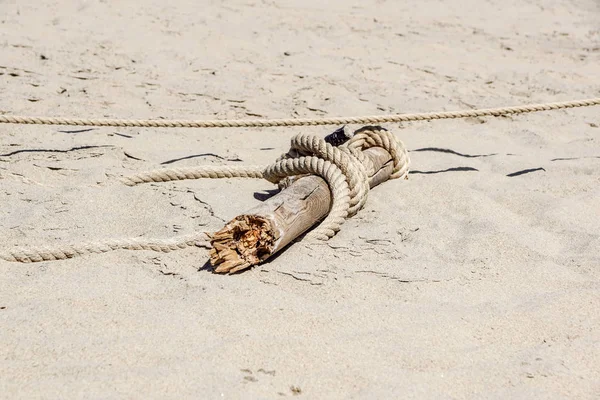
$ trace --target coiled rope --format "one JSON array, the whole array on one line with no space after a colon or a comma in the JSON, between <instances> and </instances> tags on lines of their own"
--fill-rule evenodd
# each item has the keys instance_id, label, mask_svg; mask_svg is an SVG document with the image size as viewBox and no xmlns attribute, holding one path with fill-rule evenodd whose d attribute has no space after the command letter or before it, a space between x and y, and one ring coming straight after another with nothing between
<instances>
[{"instance_id":1,"label":"coiled rope","mask_svg":"<svg viewBox=\"0 0 600 400\"><path fill-rule=\"evenodd\" d=\"M91 119L0 115L0 123L15 124L58 125L113 127L142 127L165 128L228 128L251 127L281 127L354 124L379 124L384 123L433 120L491 116L501 116L562 109L600 105L600 98L589 99L508 107L457 111L383 115L371 116L292 119L258 119L236 120L171 120L131 119Z\"/></svg>"},{"instance_id":2,"label":"coiled rope","mask_svg":"<svg viewBox=\"0 0 600 400\"><path fill-rule=\"evenodd\" d=\"M142 183L205 178L263 178L277 185L284 180L297 175L313 174L321 176L329 185L332 196L332 204L330 212L320 225L305 237L310 240L327 240L336 234L346 219L356 214L365 204L369 191L369 177L375 174L374 166L362 152L370 147L381 147L389 152L393 161L393 168L390 179L407 177L410 162L407 150L402 142L385 129L377 126L367 126L356 131L348 142L337 147L316 136L301 133L292 138L291 149L272 164L265 166L249 166L245 167L213 166L173 169L159 169L121 178L121 182L129 186ZM168 240L157 240L133 239L98 241L66 246L19 249L0 251L0 259L15 262L35 262L57 260L62 260L89 253L102 253L117 249L140 250L150 250L167 252L190 246L209 247L207 234L201 233Z\"/></svg>"}]
</instances>

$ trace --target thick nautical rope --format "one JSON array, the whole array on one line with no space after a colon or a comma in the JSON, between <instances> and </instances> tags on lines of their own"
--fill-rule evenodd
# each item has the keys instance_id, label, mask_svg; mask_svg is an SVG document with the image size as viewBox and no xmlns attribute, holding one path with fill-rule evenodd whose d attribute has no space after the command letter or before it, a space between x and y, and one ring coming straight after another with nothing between
<instances>
[{"instance_id":1,"label":"thick nautical rope","mask_svg":"<svg viewBox=\"0 0 600 400\"><path fill-rule=\"evenodd\" d=\"M142 127L165 128L228 128L251 127L281 127L354 124L375 124L399 122L465 118L472 117L501 116L580 107L584 107L600 105L600 98L588 99L507 107L441 112L435 112L348 117L343 117L291 119L254 119L232 120L163 120L141 119L100 119L72 118L0 115L0 123L15 124L58 125L113 127Z\"/></svg>"},{"instance_id":2,"label":"thick nautical rope","mask_svg":"<svg viewBox=\"0 0 600 400\"><path fill-rule=\"evenodd\" d=\"M237 178L263 178L264 166L203 166L199 167L178 168L153 170L119 178L121 182L128 186L132 186L143 183L160 182L164 182L176 180L199 179L205 178L210 179Z\"/></svg>"},{"instance_id":3,"label":"thick nautical rope","mask_svg":"<svg viewBox=\"0 0 600 400\"><path fill-rule=\"evenodd\" d=\"M130 186L142 183L205 178L264 178L276 184L282 180L293 176L311 174L322 176L329 186L332 196L332 205L329 213L322 223L307 235L306 239L327 240L336 234L346 219L356 214L365 204L369 190L369 177L375 173L373 165L363 154L363 150L372 147L382 147L392 155L393 165L392 178L407 177L410 160L404 144L388 131L380 127L369 126L358 130L346 144L336 147L315 136L304 134L296 135L292 140L290 151L268 166L231 167L227 166L203 166L188 168L154 170L122 178L122 182ZM156 240L133 239L100 241L67 246L20 249L0 251L0 258L7 261L32 262L68 259L80 255L91 253L101 253L117 249L148 250L167 252L194 245L208 246L206 234L200 234L160 241Z\"/></svg>"},{"instance_id":4,"label":"thick nautical rope","mask_svg":"<svg viewBox=\"0 0 600 400\"><path fill-rule=\"evenodd\" d=\"M369 177L375 173L373 166L361 152L370 147L378 146L388 151L392 156L394 167L391 178L406 177L410 161L404 144L388 131L380 127L366 127L356 132L346 145L335 147L321 139L312 135L300 134L292 139L291 151L284 157L266 168L263 175L267 180L276 183L285 178L290 176L309 173L321 176L328 183L332 196L332 205L329 213L322 223L307 235L307 239L327 240L336 234L346 219L356 214L365 204L369 191Z\"/></svg>"},{"instance_id":5,"label":"thick nautical rope","mask_svg":"<svg viewBox=\"0 0 600 400\"><path fill-rule=\"evenodd\" d=\"M198 233L165 240L140 238L128 239L121 239L85 242L69 245L45 246L26 248L16 248L0 250L0 259L11 262L18 262L25 263L62 260L69 259L78 256L94 253L103 253L119 249L134 250L150 250L160 252L169 252L185 248L189 246L196 246L210 248L209 237L204 233Z\"/></svg>"}]
</instances>

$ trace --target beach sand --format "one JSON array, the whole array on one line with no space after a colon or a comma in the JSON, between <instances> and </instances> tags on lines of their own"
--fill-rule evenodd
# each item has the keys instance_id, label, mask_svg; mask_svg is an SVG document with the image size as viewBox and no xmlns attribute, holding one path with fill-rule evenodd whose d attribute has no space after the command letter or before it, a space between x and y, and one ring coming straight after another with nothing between
<instances>
[{"instance_id":1,"label":"beach sand","mask_svg":"<svg viewBox=\"0 0 600 400\"><path fill-rule=\"evenodd\" d=\"M600 398L600 108L594 107L515 116L383 125L404 140L412 159L411 179L390 181L373 190L365 207L329 243L293 245L270 262L234 276L211 274L207 249L191 248L167 254L144 251L118 251L63 261L23 264L0 261L0 399L108 398L199 398L416 399ZM590 0L474 1L268 1L12 1L0 1L0 113L76 117L202 119L343 116L455 110L571 100L600 96L600 3ZM251 207L273 186L262 180L195 180L130 187L113 184L116 177L165 166L268 164L287 149L291 137L301 131L325 136L337 127L245 129L137 129L2 125L0 129L0 243L2 248L132 237L164 238L221 228L225 222Z\"/></svg>"}]
</instances>

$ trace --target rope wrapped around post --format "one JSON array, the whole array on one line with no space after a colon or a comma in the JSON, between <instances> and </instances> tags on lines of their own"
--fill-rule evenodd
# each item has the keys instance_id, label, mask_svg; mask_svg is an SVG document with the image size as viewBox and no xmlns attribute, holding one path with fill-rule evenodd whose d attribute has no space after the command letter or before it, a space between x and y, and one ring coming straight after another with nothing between
<instances>
[{"instance_id":1,"label":"rope wrapped around post","mask_svg":"<svg viewBox=\"0 0 600 400\"><path fill-rule=\"evenodd\" d=\"M217 273L235 273L266 260L301 235L323 217L324 221L304 237L308 240L328 240L336 234L346 219L356 214L365 204L370 188L389 179L407 177L410 162L408 153L402 142L385 129L377 126L368 126L358 130L346 144L336 147L315 136L300 134L293 138L290 151L273 164L267 167L262 175L274 184L292 176L311 174L295 181L284 191L251 210L235 218L212 236L211 262Z\"/></svg>"},{"instance_id":2,"label":"rope wrapped around post","mask_svg":"<svg viewBox=\"0 0 600 400\"><path fill-rule=\"evenodd\" d=\"M201 233L165 240L136 238L132 239L108 240L52 247L20 248L0 251L0 259L24 263L67 259L85 254L106 252L119 249L160 251L165 252L181 249L190 246L208 247L208 238L212 246L211 261L215 267L215 272L236 272L249 267L265 260L309 229L317 222L323 221L305 237L311 240L328 240L336 234L346 219L356 214L365 204L370 188L389 179L407 177L409 165L408 153L402 142L384 128L377 126L366 126L356 131L346 143L337 136L335 146L316 136L300 133L292 139L290 150L270 165L237 167L223 166L203 166L188 168L154 170L120 178L121 182L129 186L150 182L164 182L177 180L207 178L211 179L228 178L263 178L284 188L279 194L266 201L255 210L236 218L215 234ZM306 218L296 218L301 211Z\"/></svg>"}]
</instances>

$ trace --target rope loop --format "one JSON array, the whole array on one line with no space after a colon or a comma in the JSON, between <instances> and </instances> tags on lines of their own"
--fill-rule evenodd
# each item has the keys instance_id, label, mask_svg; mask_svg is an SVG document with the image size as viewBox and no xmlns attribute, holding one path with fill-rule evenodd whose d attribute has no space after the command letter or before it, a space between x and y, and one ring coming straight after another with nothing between
<instances>
[{"instance_id":1,"label":"rope loop","mask_svg":"<svg viewBox=\"0 0 600 400\"><path fill-rule=\"evenodd\" d=\"M263 171L263 177L273 183L277 184L294 176L306 174L313 174L321 176L328 183L332 196L332 205L330 213L320 225L307 235L307 238L327 240L338 232L345 219L353 216L365 205L369 191L369 177L375 173L373 163L363 154L363 150L373 147L381 147L388 151L392 157L394 168L390 178L406 177L408 173L409 161L407 151L402 142L385 129L377 126L367 126L356 131L351 139L345 144L338 147L333 146L317 136L300 133L292 138L290 150Z\"/></svg>"},{"instance_id":2,"label":"rope loop","mask_svg":"<svg viewBox=\"0 0 600 400\"><path fill-rule=\"evenodd\" d=\"M360 150L361 155L364 150L373 147L381 147L388 151L392 157L394 164L394 168L390 179L403 178L407 178L410 164L409 156L404 143L386 129L379 126L366 126L357 130L346 145L348 148ZM370 171L370 175L376 171Z\"/></svg>"},{"instance_id":3,"label":"rope loop","mask_svg":"<svg viewBox=\"0 0 600 400\"><path fill-rule=\"evenodd\" d=\"M119 249L134 250L150 250L160 252L168 252L177 250L192 246L209 247L209 237L204 233L197 233L170 239L160 239L150 240L142 238L122 239L113 239L90 242L84 242L76 244L66 244L53 247L45 246L40 246L33 248L13 248L4 250L0 249L0 259L11 262L30 263L35 262L64 260L87 254L97 253L103 253Z\"/></svg>"}]
</instances>

